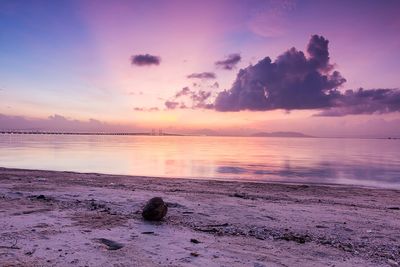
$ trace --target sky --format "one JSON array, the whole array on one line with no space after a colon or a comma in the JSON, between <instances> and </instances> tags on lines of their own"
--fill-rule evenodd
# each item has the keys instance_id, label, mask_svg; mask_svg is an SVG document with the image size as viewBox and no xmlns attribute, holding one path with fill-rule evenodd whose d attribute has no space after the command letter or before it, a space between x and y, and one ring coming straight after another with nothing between
<instances>
[{"instance_id":1,"label":"sky","mask_svg":"<svg viewBox=\"0 0 400 267\"><path fill-rule=\"evenodd\" d=\"M400 136L400 15L400 1L324 1L267 0L261 1L126 1L80 0L58 1L0 0L0 129L32 129L36 130L149 132L153 128L175 133L213 133L233 135L245 135L257 132L294 131L317 136L370 137Z\"/></svg>"}]
</instances>

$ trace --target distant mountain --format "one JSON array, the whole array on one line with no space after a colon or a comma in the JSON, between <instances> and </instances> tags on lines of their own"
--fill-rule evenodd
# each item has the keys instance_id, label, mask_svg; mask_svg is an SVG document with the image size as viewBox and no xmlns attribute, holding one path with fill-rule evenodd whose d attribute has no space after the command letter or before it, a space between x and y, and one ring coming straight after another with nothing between
<instances>
[{"instance_id":1,"label":"distant mountain","mask_svg":"<svg viewBox=\"0 0 400 267\"><path fill-rule=\"evenodd\" d=\"M259 132L252 135L250 136L259 137L299 137L308 138L312 138L313 136L302 134L304 133L294 132L270 132L272 133L264 132Z\"/></svg>"}]
</instances>

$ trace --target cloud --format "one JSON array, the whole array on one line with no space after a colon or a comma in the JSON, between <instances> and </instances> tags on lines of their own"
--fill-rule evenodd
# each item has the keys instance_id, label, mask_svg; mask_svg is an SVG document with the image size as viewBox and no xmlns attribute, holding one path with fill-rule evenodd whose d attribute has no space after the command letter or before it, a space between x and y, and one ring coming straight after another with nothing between
<instances>
[{"instance_id":1,"label":"cloud","mask_svg":"<svg viewBox=\"0 0 400 267\"><path fill-rule=\"evenodd\" d=\"M219 88L218 82L210 83L206 78L214 78L215 74L211 72L195 73L190 74L188 78L206 79L192 84L192 88L185 87L180 90L164 104L167 109L189 108L196 109L214 109L221 112L246 110L255 111L264 111L282 109L288 112L292 110L320 110L315 116L343 116L353 114L380 114L400 111L400 89L369 89L348 90L344 93L339 90L346 81L330 61L330 56L328 47L329 41L322 36L312 34L305 52L292 48L278 56L274 62L270 57L266 57L258 62L239 71L233 84L230 89L218 92L215 96L212 91ZM226 60L215 63L230 69L240 60L240 54L235 58L233 54Z\"/></svg>"},{"instance_id":2,"label":"cloud","mask_svg":"<svg viewBox=\"0 0 400 267\"><path fill-rule=\"evenodd\" d=\"M206 109L211 109L215 106L211 103L206 102L210 99L210 98L212 94L211 92L203 90L192 90L188 87L185 87L178 91L172 99L165 102L165 105L167 109L176 109L178 108L183 109L190 108L195 109L199 108ZM182 98L186 98L187 99L191 102L191 106L187 106L183 100L182 102Z\"/></svg>"},{"instance_id":3,"label":"cloud","mask_svg":"<svg viewBox=\"0 0 400 267\"><path fill-rule=\"evenodd\" d=\"M191 93L191 91L189 87L185 87L183 88L175 94L175 98L178 98L182 96L185 96Z\"/></svg>"},{"instance_id":4,"label":"cloud","mask_svg":"<svg viewBox=\"0 0 400 267\"><path fill-rule=\"evenodd\" d=\"M213 108L213 105L211 104L206 103L206 102L211 96L211 92L206 91L202 90L200 90L196 92L192 92L191 96L190 97L193 103L192 108L202 108L209 109Z\"/></svg>"},{"instance_id":5,"label":"cloud","mask_svg":"<svg viewBox=\"0 0 400 267\"><path fill-rule=\"evenodd\" d=\"M134 107L133 110L135 111L146 112L150 112L159 111L159 108L157 107L152 107L148 108L142 107Z\"/></svg>"},{"instance_id":6,"label":"cloud","mask_svg":"<svg viewBox=\"0 0 400 267\"><path fill-rule=\"evenodd\" d=\"M215 73L211 72L203 72L201 73L193 73L187 76L187 78L192 79L215 79L216 77Z\"/></svg>"},{"instance_id":7,"label":"cloud","mask_svg":"<svg viewBox=\"0 0 400 267\"><path fill-rule=\"evenodd\" d=\"M143 92L141 91L138 92L132 91L127 94L129 95L143 95Z\"/></svg>"},{"instance_id":8,"label":"cloud","mask_svg":"<svg viewBox=\"0 0 400 267\"><path fill-rule=\"evenodd\" d=\"M29 118L21 116L14 116L10 115L0 114L0 130L19 130L42 131L57 131L80 132L114 131L124 131L128 129L125 126L106 123L95 119L84 120L78 120L65 117L61 115L56 114L45 118Z\"/></svg>"},{"instance_id":9,"label":"cloud","mask_svg":"<svg viewBox=\"0 0 400 267\"><path fill-rule=\"evenodd\" d=\"M400 111L400 90L396 89L372 89L366 90L362 88L354 91L349 90L337 97L334 102L334 106L320 112L315 116L340 116L360 114L381 114Z\"/></svg>"},{"instance_id":10,"label":"cloud","mask_svg":"<svg viewBox=\"0 0 400 267\"><path fill-rule=\"evenodd\" d=\"M178 108L180 103L176 101L169 101L169 100L165 102L165 105L167 109L174 109Z\"/></svg>"},{"instance_id":11,"label":"cloud","mask_svg":"<svg viewBox=\"0 0 400 267\"><path fill-rule=\"evenodd\" d=\"M301 51L292 48L281 55L273 62L268 56L256 63L240 70L231 88L219 93L215 101L215 109L219 111L263 110L286 109L284 110L301 109L315 109L332 107L334 101L341 94L336 90L346 81L339 72L333 70L333 66L329 63L328 40L321 36L313 35L307 47L308 57Z\"/></svg>"},{"instance_id":12,"label":"cloud","mask_svg":"<svg viewBox=\"0 0 400 267\"><path fill-rule=\"evenodd\" d=\"M131 63L132 65L143 66L158 65L161 63L161 59L160 57L148 54L138 54L140 55L135 55L131 57Z\"/></svg>"},{"instance_id":13,"label":"cloud","mask_svg":"<svg viewBox=\"0 0 400 267\"><path fill-rule=\"evenodd\" d=\"M220 67L227 70L231 70L240 62L241 58L240 54L230 54L226 59L214 62L217 67Z\"/></svg>"}]
</instances>

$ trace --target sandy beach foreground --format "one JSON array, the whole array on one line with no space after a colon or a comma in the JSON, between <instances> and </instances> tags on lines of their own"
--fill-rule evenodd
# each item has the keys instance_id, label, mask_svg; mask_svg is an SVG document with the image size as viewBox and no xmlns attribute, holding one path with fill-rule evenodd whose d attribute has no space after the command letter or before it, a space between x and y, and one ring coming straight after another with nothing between
<instances>
[{"instance_id":1,"label":"sandy beach foreground","mask_svg":"<svg viewBox=\"0 0 400 267\"><path fill-rule=\"evenodd\" d=\"M398 266L400 261L400 191L339 186L271 184L122 176L99 174L8 169L0 168L0 266L256 266ZM141 211L147 200L155 196L161 196L168 204L168 214L162 222L145 222L141 216Z\"/></svg>"}]
</instances>

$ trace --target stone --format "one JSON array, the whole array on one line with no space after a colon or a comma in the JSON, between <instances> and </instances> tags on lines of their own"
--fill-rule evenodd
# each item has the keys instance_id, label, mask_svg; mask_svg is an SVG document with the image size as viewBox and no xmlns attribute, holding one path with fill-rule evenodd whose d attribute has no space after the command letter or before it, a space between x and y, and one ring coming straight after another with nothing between
<instances>
[{"instance_id":1,"label":"stone","mask_svg":"<svg viewBox=\"0 0 400 267\"><path fill-rule=\"evenodd\" d=\"M115 241L103 238L99 238L98 240L97 238L97 241L105 245L106 245L107 249L110 250L116 250L121 249L124 245Z\"/></svg>"},{"instance_id":2,"label":"stone","mask_svg":"<svg viewBox=\"0 0 400 267\"><path fill-rule=\"evenodd\" d=\"M167 214L168 208L166 204L161 197L155 197L151 199L150 199L145 206L142 212L142 215L145 220L154 221L158 221L162 220L165 215Z\"/></svg>"}]
</instances>

